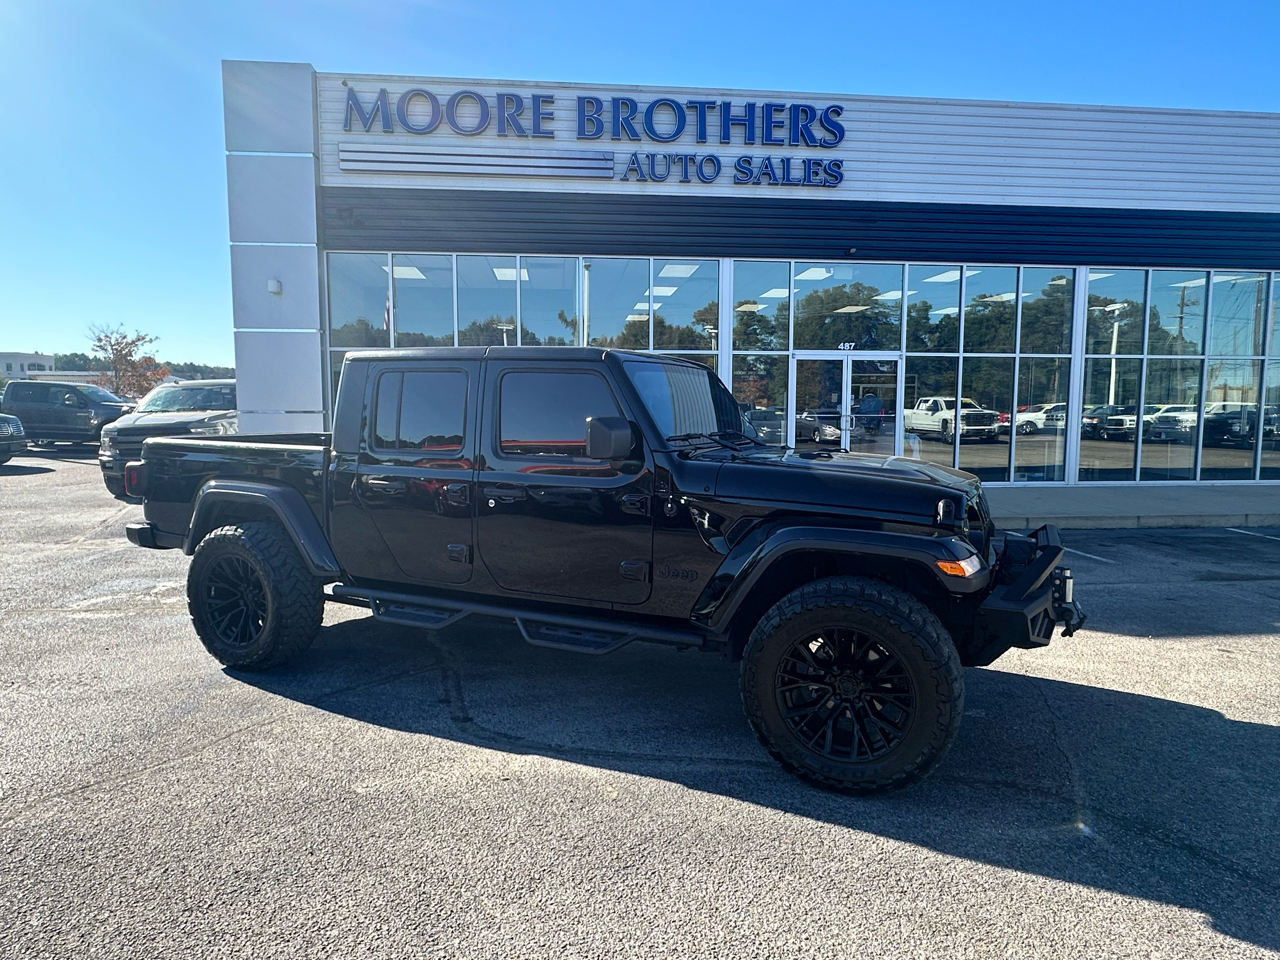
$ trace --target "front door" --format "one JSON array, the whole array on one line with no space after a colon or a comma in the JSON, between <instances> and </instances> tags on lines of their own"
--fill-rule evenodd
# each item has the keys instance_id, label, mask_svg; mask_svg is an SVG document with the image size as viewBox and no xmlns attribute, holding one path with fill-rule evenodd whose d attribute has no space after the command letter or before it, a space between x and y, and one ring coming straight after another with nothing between
<instances>
[{"instance_id":1,"label":"front door","mask_svg":"<svg viewBox=\"0 0 1280 960\"><path fill-rule=\"evenodd\" d=\"M436 366L398 369L394 363L379 367L369 395L374 399L370 433L356 469L354 495L369 516L403 577L424 583L459 584L471 579L475 468L474 453L479 361L460 361Z\"/></svg>"},{"instance_id":2,"label":"front door","mask_svg":"<svg viewBox=\"0 0 1280 960\"><path fill-rule=\"evenodd\" d=\"M598 461L585 457L586 418L608 416L631 417L609 379L595 366L490 360L487 365L484 393L486 431L483 439L477 494L478 551L488 572L503 590L550 597L637 605L648 599L651 581L653 472L639 436L633 458L626 462Z\"/></svg>"},{"instance_id":3,"label":"front door","mask_svg":"<svg viewBox=\"0 0 1280 960\"><path fill-rule=\"evenodd\" d=\"M797 354L790 379L792 387L791 410L792 445L801 453L843 450L886 456L894 455L900 448L900 387L898 379L900 361L896 355L884 356L841 353Z\"/></svg>"}]
</instances>

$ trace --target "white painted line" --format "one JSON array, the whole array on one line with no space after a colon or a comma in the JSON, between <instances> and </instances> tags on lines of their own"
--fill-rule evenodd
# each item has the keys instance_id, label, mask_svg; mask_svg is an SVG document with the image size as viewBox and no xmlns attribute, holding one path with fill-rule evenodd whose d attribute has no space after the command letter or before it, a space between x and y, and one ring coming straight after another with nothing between
<instances>
[{"instance_id":1,"label":"white painted line","mask_svg":"<svg viewBox=\"0 0 1280 960\"><path fill-rule=\"evenodd\" d=\"M1280 537L1272 536L1235 528L1226 528L1228 531L1278 541L1280 541Z\"/></svg>"},{"instance_id":2,"label":"white painted line","mask_svg":"<svg viewBox=\"0 0 1280 960\"><path fill-rule=\"evenodd\" d=\"M1087 557L1096 560L1112 564L1117 563L1117 561L1095 555L1071 548L1064 548L1065 551Z\"/></svg>"}]
</instances>

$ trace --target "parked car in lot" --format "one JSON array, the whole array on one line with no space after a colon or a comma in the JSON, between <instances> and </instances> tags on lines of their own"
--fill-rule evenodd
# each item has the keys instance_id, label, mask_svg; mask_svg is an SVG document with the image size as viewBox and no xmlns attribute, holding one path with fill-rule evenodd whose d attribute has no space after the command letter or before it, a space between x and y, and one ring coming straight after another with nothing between
<instances>
[{"instance_id":1,"label":"parked car in lot","mask_svg":"<svg viewBox=\"0 0 1280 960\"><path fill-rule=\"evenodd\" d=\"M1120 416L1134 413L1135 405L1100 404L1089 407L1083 411L1081 423L1081 436L1085 439L1106 439L1107 433L1107 419L1112 416Z\"/></svg>"},{"instance_id":2,"label":"parked car in lot","mask_svg":"<svg viewBox=\"0 0 1280 960\"><path fill-rule=\"evenodd\" d=\"M930 463L846 453L817 458L758 443L748 434L742 412L718 377L700 364L658 355L596 349L490 348L360 351L345 358L330 434L150 439L125 472L128 494L143 496L145 521L126 525L129 540L148 548L181 548L191 556L186 593L195 631L213 657L236 669L265 669L288 661L314 642L327 600L363 606L385 622L438 630L474 614L508 618L533 645L601 655L640 639L740 658L740 689L750 725L782 767L822 786L867 795L919 781L940 762L956 735L963 704L964 666L986 665L1012 647L1041 648L1061 623L1067 636L1083 622L1057 529L1047 524L1030 537L996 532L979 478Z\"/></svg>"},{"instance_id":3,"label":"parked car in lot","mask_svg":"<svg viewBox=\"0 0 1280 960\"><path fill-rule=\"evenodd\" d=\"M904 430L924 436L932 436L950 444L954 438L956 426L955 397L920 397L914 408L904 412ZM961 440L974 439L990 442L996 440L1000 430L995 411L984 408L972 399L962 397L959 428Z\"/></svg>"},{"instance_id":4,"label":"parked car in lot","mask_svg":"<svg viewBox=\"0 0 1280 960\"><path fill-rule=\"evenodd\" d=\"M1098 433L1099 439L1110 440L1136 441L1137 433L1137 420L1136 405L1128 405L1122 408L1122 412L1109 415ZM1144 408L1143 421L1144 438L1146 436L1151 423L1164 407L1160 405L1148 405Z\"/></svg>"},{"instance_id":5,"label":"parked car in lot","mask_svg":"<svg viewBox=\"0 0 1280 960\"><path fill-rule=\"evenodd\" d=\"M16 454L26 449L27 444L23 425L18 417L0 414L0 464L6 463Z\"/></svg>"},{"instance_id":6,"label":"parked car in lot","mask_svg":"<svg viewBox=\"0 0 1280 960\"><path fill-rule=\"evenodd\" d=\"M770 445L781 445L786 443L786 427L784 411L778 407L770 407L762 409L756 408L744 410L744 417L756 432L758 438L763 442Z\"/></svg>"},{"instance_id":7,"label":"parked car in lot","mask_svg":"<svg viewBox=\"0 0 1280 960\"><path fill-rule=\"evenodd\" d=\"M27 437L36 445L60 440L82 443L96 443L104 425L113 422L134 408L133 404L96 385L47 381L13 380L6 385L0 401L0 412L16 416L22 421Z\"/></svg>"},{"instance_id":8,"label":"parked car in lot","mask_svg":"<svg viewBox=\"0 0 1280 960\"><path fill-rule=\"evenodd\" d=\"M840 423L840 411L836 409L820 409L815 411L805 410L796 415L796 442L838 442L841 436Z\"/></svg>"},{"instance_id":9,"label":"parked car in lot","mask_svg":"<svg viewBox=\"0 0 1280 960\"><path fill-rule=\"evenodd\" d=\"M1015 413L1017 432L1022 436L1044 431L1065 430L1066 421L1066 403L1033 404Z\"/></svg>"},{"instance_id":10,"label":"parked car in lot","mask_svg":"<svg viewBox=\"0 0 1280 960\"><path fill-rule=\"evenodd\" d=\"M1167 441L1177 442L1193 439L1199 420L1198 404L1176 404L1165 406L1153 417L1144 423L1144 440Z\"/></svg>"},{"instance_id":11,"label":"parked car in lot","mask_svg":"<svg viewBox=\"0 0 1280 960\"><path fill-rule=\"evenodd\" d=\"M223 435L237 432L235 380L202 380L158 385L142 399L135 410L102 428L98 458L106 488L117 498L125 499L123 475L126 462L140 457L143 443L148 437L182 435Z\"/></svg>"}]
</instances>

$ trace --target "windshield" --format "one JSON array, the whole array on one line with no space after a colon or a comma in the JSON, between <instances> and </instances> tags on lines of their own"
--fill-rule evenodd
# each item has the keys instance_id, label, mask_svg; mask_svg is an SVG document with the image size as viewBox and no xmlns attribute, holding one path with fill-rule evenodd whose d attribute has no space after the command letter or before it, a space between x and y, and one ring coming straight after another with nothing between
<instances>
[{"instance_id":1,"label":"windshield","mask_svg":"<svg viewBox=\"0 0 1280 960\"><path fill-rule=\"evenodd\" d=\"M627 373L663 437L668 438L694 434L745 433L746 426L736 402L713 372L703 367L659 362L629 361L624 364Z\"/></svg>"},{"instance_id":2,"label":"windshield","mask_svg":"<svg viewBox=\"0 0 1280 960\"><path fill-rule=\"evenodd\" d=\"M128 402L99 386L91 385L81 385L78 389L91 399L99 402L116 403L124 403Z\"/></svg>"},{"instance_id":3,"label":"windshield","mask_svg":"<svg viewBox=\"0 0 1280 960\"><path fill-rule=\"evenodd\" d=\"M209 411L233 411L236 407L235 387L231 385L203 386L198 385L162 386L155 389L141 402L136 412L148 413L161 412Z\"/></svg>"}]
</instances>

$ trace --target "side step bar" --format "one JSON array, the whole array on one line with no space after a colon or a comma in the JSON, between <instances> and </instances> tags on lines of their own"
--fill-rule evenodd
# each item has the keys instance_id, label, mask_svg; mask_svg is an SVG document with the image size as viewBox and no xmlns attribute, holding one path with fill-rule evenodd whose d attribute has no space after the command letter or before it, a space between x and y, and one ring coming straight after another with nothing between
<instances>
[{"instance_id":1,"label":"side step bar","mask_svg":"<svg viewBox=\"0 0 1280 960\"><path fill-rule=\"evenodd\" d=\"M598 655L611 652L637 639L682 647L707 648L710 638L705 634L666 629L604 619L518 611L507 607L425 597L334 584L329 587L328 597L335 601L368 607L377 619L396 624L438 630L451 626L474 614L513 620L526 641L533 645Z\"/></svg>"}]
</instances>

